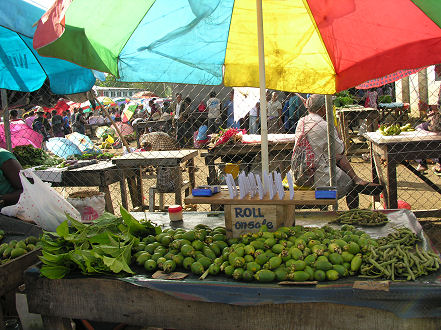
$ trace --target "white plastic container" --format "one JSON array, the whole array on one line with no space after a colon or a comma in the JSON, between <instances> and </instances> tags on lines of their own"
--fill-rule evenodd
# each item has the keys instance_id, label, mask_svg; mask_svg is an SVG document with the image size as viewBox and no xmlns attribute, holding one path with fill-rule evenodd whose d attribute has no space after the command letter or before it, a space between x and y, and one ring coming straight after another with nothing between
<instances>
[{"instance_id":1,"label":"white plastic container","mask_svg":"<svg viewBox=\"0 0 441 330\"><path fill-rule=\"evenodd\" d=\"M170 205L168 209L170 221L183 221L182 212L183 209L181 205L172 205L171 207Z\"/></svg>"}]
</instances>

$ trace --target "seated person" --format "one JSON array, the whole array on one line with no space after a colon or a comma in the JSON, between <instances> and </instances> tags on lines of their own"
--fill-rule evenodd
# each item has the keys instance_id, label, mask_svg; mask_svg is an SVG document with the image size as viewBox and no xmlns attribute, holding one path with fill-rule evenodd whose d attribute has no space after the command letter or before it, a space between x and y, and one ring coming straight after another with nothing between
<instances>
[{"instance_id":1,"label":"seated person","mask_svg":"<svg viewBox=\"0 0 441 330\"><path fill-rule=\"evenodd\" d=\"M0 205L0 209L3 206L12 205L17 203L23 190L20 178L19 173L22 168L20 164L14 155L14 154L5 149L0 148L0 200L3 201Z\"/></svg>"},{"instance_id":2,"label":"seated person","mask_svg":"<svg viewBox=\"0 0 441 330\"><path fill-rule=\"evenodd\" d=\"M308 98L306 106L307 106L308 114L299 120L296 130L296 138L298 138L303 131L314 153L315 159L315 166L314 183L313 187L330 186L327 127L326 116L325 99L324 95L315 94ZM359 202L358 193L373 195L377 195L381 193L383 189L381 185L370 183L357 176L347 158L344 154L344 145L338 135L336 129L334 133L337 169L336 176L338 198L345 196L347 204L350 209L358 208Z\"/></svg>"}]
</instances>

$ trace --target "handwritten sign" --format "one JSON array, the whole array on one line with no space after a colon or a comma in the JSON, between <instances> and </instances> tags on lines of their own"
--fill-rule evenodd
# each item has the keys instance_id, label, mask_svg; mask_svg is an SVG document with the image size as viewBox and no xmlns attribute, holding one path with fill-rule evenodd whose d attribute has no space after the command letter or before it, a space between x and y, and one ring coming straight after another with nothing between
<instances>
[{"instance_id":1,"label":"handwritten sign","mask_svg":"<svg viewBox=\"0 0 441 330\"><path fill-rule=\"evenodd\" d=\"M231 205L231 211L232 227L233 237L237 237L242 234L247 233L254 232L258 232L262 226L262 225L266 225L271 232L276 228L276 205Z\"/></svg>"}]
</instances>

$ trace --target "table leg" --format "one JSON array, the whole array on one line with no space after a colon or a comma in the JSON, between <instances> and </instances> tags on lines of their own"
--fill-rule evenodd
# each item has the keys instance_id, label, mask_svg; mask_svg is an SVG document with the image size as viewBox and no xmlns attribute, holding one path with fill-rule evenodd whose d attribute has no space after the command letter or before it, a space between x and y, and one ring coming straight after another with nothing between
<instances>
[{"instance_id":1,"label":"table leg","mask_svg":"<svg viewBox=\"0 0 441 330\"><path fill-rule=\"evenodd\" d=\"M389 209L396 209L398 208L397 195L397 181L396 168L397 164L393 161L389 160L388 156L387 163L387 192L388 196L387 207Z\"/></svg>"},{"instance_id":2,"label":"table leg","mask_svg":"<svg viewBox=\"0 0 441 330\"><path fill-rule=\"evenodd\" d=\"M104 199L105 197L105 210L108 212L113 213L114 211L112 203L112 201L109 186L100 186L99 189L99 191L104 193L105 194Z\"/></svg>"},{"instance_id":3,"label":"table leg","mask_svg":"<svg viewBox=\"0 0 441 330\"><path fill-rule=\"evenodd\" d=\"M193 158L189 160L188 160L187 164L188 170L189 179L190 183L190 189L194 189L195 187L195 171L194 158Z\"/></svg>"},{"instance_id":4,"label":"table leg","mask_svg":"<svg viewBox=\"0 0 441 330\"><path fill-rule=\"evenodd\" d=\"M350 145L348 129L348 120L345 115L344 113L341 114L342 130L342 136L345 148L345 154L348 154L349 149Z\"/></svg>"},{"instance_id":5,"label":"table leg","mask_svg":"<svg viewBox=\"0 0 441 330\"><path fill-rule=\"evenodd\" d=\"M3 307L0 303L0 330L4 330L5 328L3 314Z\"/></svg>"},{"instance_id":6,"label":"table leg","mask_svg":"<svg viewBox=\"0 0 441 330\"><path fill-rule=\"evenodd\" d=\"M129 190L130 195L133 207L137 207L140 206L139 203L139 196L137 195L136 176L136 171L130 170L130 172L128 176L127 175L127 179Z\"/></svg>"},{"instance_id":7,"label":"table leg","mask_svg":"<svg viewBox=\"0 0 441 330\"><path fill-rule=\"evenodd\" d=\"M47 330L73 330L70 319L58 317L43 315L41 315L43 323L44 329Z\"/></svg>"},{"instance_id":8,"label":"table leg","mask_svg":"<svg viewBox=\"0 0 441 330\"><path fill-rule=\"evenodd\" d=\"M138 198L139 207L140 205L143 210L144 204L143 188L142 177L142 167L139 167L137 171L137 193L139 200Z\"/></svg>"},{"instance_id":9,"label":"table leg","mask_svg":"<svg viewBox=\"0 0 441 330\"><path fill-rule=\"evenodd\" d=\"M121 176L120 185L121 194L122 206L126 209L128 209L127 190L126 187L126 174L124 170L120 171Z\"/></svg>"},{"instance_id":10,"label":"table leg","mask_svg":"<svg viewBox=\"0 0 441 330\"><path fill-rule=\"evenodd\" d=\"M213 157L205 157L205 163L208 167L209 175L207 178L207 184L209 185L213 185L217 184L217 178L215 166L214 162L215 158Z\"/></svg>"},{"instance_id":11,"label":"table leg","mask_svg":"<svg viewBox=\"0 0 441 330\"><path fill-rule=\"evenodd\" d=\"M369 143L370 151L370 158L371 168L372 178L372 182L376 183L380 183L379 175L376 166L375 155L374 155L372 143ZM372 195L372 200L375 206L375 202L379 202L380 201L380 197L377 195L373 196Z\"/></svg>"}]
</instances>

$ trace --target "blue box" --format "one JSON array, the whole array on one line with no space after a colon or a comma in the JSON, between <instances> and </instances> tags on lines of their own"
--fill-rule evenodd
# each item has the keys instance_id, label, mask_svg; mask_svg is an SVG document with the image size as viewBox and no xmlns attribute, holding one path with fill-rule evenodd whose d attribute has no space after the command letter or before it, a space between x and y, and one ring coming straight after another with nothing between
<instances>
[{"instance_id":1,"label":"blue box","mask_svg":"<svg viewBox=\"0 0 441 330\"><path fill-rule=\"evenodd\" d=\"M324 189L316 189L315 192L315 198L318 199L336 199L337 197L337 190L331 189L326 190Z\"/></svg>"}]
</instances>

